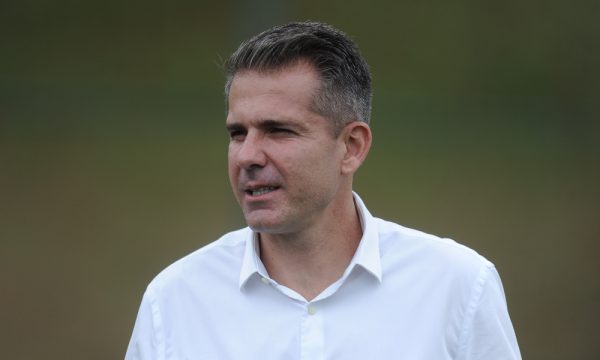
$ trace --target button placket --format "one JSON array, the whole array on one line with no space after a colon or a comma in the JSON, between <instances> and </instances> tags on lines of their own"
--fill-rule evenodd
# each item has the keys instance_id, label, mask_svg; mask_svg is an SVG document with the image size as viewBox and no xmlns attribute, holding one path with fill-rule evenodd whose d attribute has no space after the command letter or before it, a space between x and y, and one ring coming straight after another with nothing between
<instances>
[{"instance_id":1,"label":"button placket","mask_svg":"<svg viewBox=\"0 0 600 360\"><path fill-rule=\"evenodd\" d=\"M308 303L305 308L305 313L302 317L301 329L301 354L300 358L303 360L307 360L324 359L324 331L322 311L317 311L317 308L314 304Z\"/></svg>"}]
</instances>

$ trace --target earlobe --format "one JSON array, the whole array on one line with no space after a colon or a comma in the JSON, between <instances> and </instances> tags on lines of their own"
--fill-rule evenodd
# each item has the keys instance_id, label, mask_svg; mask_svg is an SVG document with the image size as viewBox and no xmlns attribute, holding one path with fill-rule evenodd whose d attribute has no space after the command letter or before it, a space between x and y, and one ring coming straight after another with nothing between
<instances>
[{"instance_id":1,"label":"earlobe","mask_svg":"<svg viewBox=\"0 0 600 360\"><path fill-rule=\"evenodd\" d=\"M344 142L346 151L343 159L342 168L342 173L348 175L352 174L357 171L360 166L365 160L370 148L372 140L372 133L367 123L356 121L348 124L343 130L342 135Z\"/></svg>"}]
</instances>

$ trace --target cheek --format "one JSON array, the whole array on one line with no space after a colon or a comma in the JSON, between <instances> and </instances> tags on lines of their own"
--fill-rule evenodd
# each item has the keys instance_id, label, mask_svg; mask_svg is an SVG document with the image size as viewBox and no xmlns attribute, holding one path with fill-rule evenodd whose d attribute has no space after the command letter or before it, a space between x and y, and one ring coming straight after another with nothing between
<instances>
[{"instance_id":1,"label":"cheek","mask_svg":"<svg viewBox=\"0 0 600 360\"><path fill-rule=\"evenodd\" d=\"M235 162L233 155L231 148L228 153L228 165L227 163L228 170L228 176L231 184L234 189L236 188L235 184L236 184L239 171L239 170L235 165L234 166Z\"/></svg>"},{"instance_id":2,"label":"cheek","mask_svg":"<svg viewBox=\"0 0 600 360\"><path fill-rule=\"evenodd\" d=\"M308 148L303 152L302 161L298 162L298 166L295 166L290 170L298 173L298 176L315 185L316 186L329 186L330 183L336 181L339 170L339 163L338 163L334 148L321 149L317 151L313 148ZM294 164L293 160L290 159L286 164Z\"/></svg>"},{"instance_id":3,"label":"cheek","mask_svg":"<svg viewBox=\"0 0 600 360\"><path fill-rule=\"evenodd\" d=\"M236 158L238 150L238 146L234 143L230 143L228 146L227 156L228 164L228 168L230 168L231 169L236 162Z\"/></svg>"}]
</instances>

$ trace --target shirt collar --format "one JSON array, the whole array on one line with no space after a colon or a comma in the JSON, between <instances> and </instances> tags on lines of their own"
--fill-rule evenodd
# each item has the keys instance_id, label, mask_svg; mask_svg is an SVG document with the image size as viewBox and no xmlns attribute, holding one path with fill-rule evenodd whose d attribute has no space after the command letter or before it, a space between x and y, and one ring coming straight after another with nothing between
<instances>
[{"instance_id":1,"label":"shirt collar","mask_svg":"<svg viewBox=\"0 0 600 360\"><path fill-rule=\"evenodd\" d=\"M260 258L260 249L258 245L258 234L254 232L249 228L246 228L244 257L243 258L239 281L239 287L242 289L250 277L255 274L259 274L263 277L267 278L268 276L267 272Z\"/></svg>"},{"instance_id":2,"label":"shirt collar","mask_svg":"<svg viewBox=\"0 0 600 360\"><path fill-rule=\"evenodd\" d=\"M382 281L381 259L379 249L379 242L378 231L374 219L359 196L354 192L352 192L357 209L363 232L363 234L357 250L343 276L345 278L353 270L355 266L360 266L373 276L380 282ZM265 278L269 278L267 272L260 258L260 250L258 244L258 235L247 227L244 255L239 280L239 286L241 290L252 275L257 274Z\"/></svg>"},{"instance_id":3,"label":"shirt collar","mask_svg":"<svg viewBox=\"0 0 600 360\"><path fill-rule=\"evenodd\" d=\"M358 212L363 232L363 235L356 252L348 268L351 271L354 266L358 265L364 268L380 282L382 281L382 276L381 259L379 247L379 235L376 222L364 204L361 198L355 193L353 193L355 202Z\"/></svg>"}]
</instances>

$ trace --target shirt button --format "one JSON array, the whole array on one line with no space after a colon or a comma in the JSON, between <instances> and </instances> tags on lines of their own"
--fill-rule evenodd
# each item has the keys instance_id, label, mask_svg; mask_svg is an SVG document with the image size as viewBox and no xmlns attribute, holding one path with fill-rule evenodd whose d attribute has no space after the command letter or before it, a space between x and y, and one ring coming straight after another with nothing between
<instances>
[{"instance_id":1,"label":"shirt button","mask_svg":"<svg viewBox=\"0 0 600 360\"><path fill-rule=\"evenodd\" d=\"M308 312L308 314L313 315L316 313L316 309L315 307L311 305L312 306L309 306L307 310Z\"/></svg>"},{"instance_id":2,"label":"shirt button","mask_svg":"<svg viewBox=\"0 0 600 360\"><path fill-rule=\"evenodd\" d=\"M261 281L265 284L269 284L268 278L267 280L265 277L261 277Z\"/></svg>"}]
</instances>

